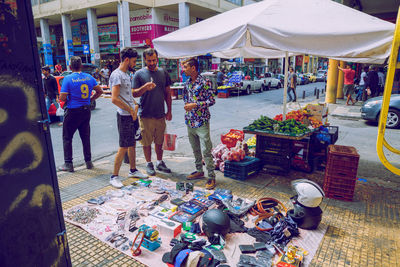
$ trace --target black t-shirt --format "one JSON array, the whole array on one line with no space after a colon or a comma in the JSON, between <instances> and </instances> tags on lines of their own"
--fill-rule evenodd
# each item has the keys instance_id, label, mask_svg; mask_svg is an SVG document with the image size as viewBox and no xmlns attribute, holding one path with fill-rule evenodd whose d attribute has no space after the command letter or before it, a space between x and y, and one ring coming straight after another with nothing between
<instances>
[{"instance_id":1,"label":"black t-shirt","mask_svg":"<svg viewBox=\"0 0 400 267\"><path fill-rule=\"evenodd\" d=\"M146 118L163 118L165 115L165 103L164 105L166 88L171 85L171 80L167 72L162 68L158 68L157 71L150 71L145 67L138 71L134 74L133 83L133 88L138 89L146 83L152 80L156 84L155 88L151 90L146 92L141 96L140 100L140 104L139 115Z\"/></svg>"},{"instance_id":2,"label":"black t-shirt","mask_svg":"<svg viewBox=\"0 0 400 267\"><path fill-rule=\"evenodd\" d=\"M51 99L55 99L57 95L59 95L57 82L55 77L51 75L48 76L50 77L44 78L44 84L45 94Z\"/></svg>"}]
</instances>

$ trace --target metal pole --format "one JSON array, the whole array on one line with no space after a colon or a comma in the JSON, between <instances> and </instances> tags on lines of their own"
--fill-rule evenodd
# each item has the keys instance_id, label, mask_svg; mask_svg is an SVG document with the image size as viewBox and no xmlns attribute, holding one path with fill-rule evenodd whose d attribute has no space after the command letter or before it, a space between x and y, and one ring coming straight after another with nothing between
<instances>
[{"instance_id":1,"label":"metal pole","mask_svg":"<svg viewBox=\"0 0 400 267\"><path fill-rule=\"evenodd\" d=\"M317 89L316 99L319 99L319 89Z\"/></svg>"},{"instance_id":2,"label":"metal pole","mask_svg":"<svg viewBox=\"0 0 400 267\"><path fill-rule=\"evenodd\" d=\"M306 95L305 91L303 89L303 97L301 98L305 99L305 95Z\"/></svg>"},{"instance_id":3,"label":"metal pole","mask_svg":"<svg viewBox=\"0 0 400 267\"><path fill-rule=\"evenodd\" d=\"M285 52L285 67L284 72L285 76L284 81L284 86L283 103L283 121L287 120L286 119L286 112L287 98L288 80L288 52Z\"/></svg>"}]
</instances>

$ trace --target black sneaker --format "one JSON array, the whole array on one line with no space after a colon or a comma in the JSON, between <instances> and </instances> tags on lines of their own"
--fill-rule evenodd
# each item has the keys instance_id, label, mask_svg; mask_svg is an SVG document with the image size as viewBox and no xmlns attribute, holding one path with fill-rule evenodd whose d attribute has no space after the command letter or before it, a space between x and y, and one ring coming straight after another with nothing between
<instances>
[{"instance_id":1,"label":"black sneaker","mask_svg":"<svg viewBox=\"0 0 400 267\"><path fill-rule=\"evenodd\" d=\"M60 171L70 172L74 172L74 170L73 163L65 163L57 169Z\"/></svg>"},{"instance_id":2,"label":"black sneaker","mask_svg":"<svg viewBox=\"0 0 400 267\"><path fill-rule=\"evenodd\" d=\"M148 162L150 163L147 163L146 170L147 174L151 176L157 175L156 174L153 163L152 162Z\"/></svg>"},{"instance_id":3,"label":"black sneaker","mask_svg":"<svg viewBox=\"0 0 400 267\"><path fill-rule=\"evenodd\" d=\"M87 161L86 163L86 167L87 169L91 169L95 167L94 166L92 162L91 161Z\"/></svg>"},{"instance_id":4,"label":"black sneaker","mask_svg":"<svg viewBox=\"0 0 400 267\"><path fill-rule=\"evenodd\" d=\"M156 169L157 167L157 170L167 173L171 173L171 170L165 165L164 161L161 161L158 165L157 163Z\"/></svg>"}]
</instances>

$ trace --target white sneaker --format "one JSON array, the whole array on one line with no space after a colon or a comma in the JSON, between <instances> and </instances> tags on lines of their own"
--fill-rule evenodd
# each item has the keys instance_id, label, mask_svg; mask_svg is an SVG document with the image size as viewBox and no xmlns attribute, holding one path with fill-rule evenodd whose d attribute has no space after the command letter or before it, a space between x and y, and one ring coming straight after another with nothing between
<instances>
[{"instance_id":1,"label":"white sneaker","mask_svg":"<svg viewBox=\"0 0 400 267\"><path fill-rule=\"evenodd\" d=\"M142 173L138 170L136 168L136 171L134 172L129 171L128 178L132 178L135 177L133 178L147 179L148 177L148 175Z\"/></svg>"},{"instance_id":2,"label":"white sneaker","mask_svg":"<svg viewBox=\"0 0 400 267\"><path fill-rule=\"evenodd\" d=\"M110 183L113 187L118 188L122 188L124 186L122 182L121 183L120 178L119 176L115 176L117 177L110 178Z\"/></svg>"}]
</instances>

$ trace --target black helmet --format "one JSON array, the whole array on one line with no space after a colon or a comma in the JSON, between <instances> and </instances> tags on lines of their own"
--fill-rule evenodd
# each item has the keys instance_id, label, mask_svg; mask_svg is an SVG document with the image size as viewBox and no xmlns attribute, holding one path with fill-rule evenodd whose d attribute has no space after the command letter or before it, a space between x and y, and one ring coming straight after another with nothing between
<instances>
[{"instance_id":1,"label":"black helmet","mask_svg":"<svg viewBox=\"0 0 400 267\"><path fill-rule=\"evenodd\" d=\"M202 223L202 228L203 232L208 236L206 237L211 237L215 234L219 234L223 236L227 234L230 229L230 219L228 215L222 211L218 209L210 209L205 212L202 217L203 225Z\"/></svg>"}]
</instances>

